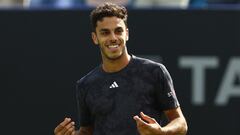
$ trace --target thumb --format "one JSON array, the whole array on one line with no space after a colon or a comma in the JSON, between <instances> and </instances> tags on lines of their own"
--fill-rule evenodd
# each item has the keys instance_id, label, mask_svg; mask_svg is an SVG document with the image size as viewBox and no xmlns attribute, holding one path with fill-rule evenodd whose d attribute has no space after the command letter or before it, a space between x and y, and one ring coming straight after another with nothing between
<instances>
[{"instance_id":1,"label":"thumb","mask_svg":"<svg viewBox=\"0 0 240 135\"><path fill-rule=\"evenodd\" d=\"M142 112L140 112L140 116L146 121L150 124L157 123L155 119L150 117L150 116L147 115Z\"/></svg>"}]
</instances>

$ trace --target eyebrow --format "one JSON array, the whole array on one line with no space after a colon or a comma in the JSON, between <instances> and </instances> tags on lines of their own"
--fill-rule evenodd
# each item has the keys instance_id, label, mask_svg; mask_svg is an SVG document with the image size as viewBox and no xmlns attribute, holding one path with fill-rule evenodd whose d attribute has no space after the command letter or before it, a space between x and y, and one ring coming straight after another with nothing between
<instances>
[{"instance_id":1,"label":"eyebrow","mask_svg":"<svg viewBox=\"0 0 240 135\"><path fill-rule=\"evenodd\" d=\"M108 31L110 30L106 28L102 28L101 30L100 28L100 32L103 32ZM119 30L119 29L123 30L123 28L122 27L118 27L113 30Z\"/></svg>"},{"instance_id":2,"label":"eyebrow","mask_svg":"<svg viewBox=\"0 0 240 135\"><path fill-rule=\"evenodd\" d=\"M122 27L118 27L114 30L123 30L123 28Z\"/></svg>"},{"instance_id":3,"label":"eyebrow","mask_svg":"<svg viewBox=\"0 0 240 135\"><path fill-rule=\"evenodd\" d=\"M99 32L105 31L109 31L109 29L104 28L99 30L101 31Z\"/></svg>"}]
</instances>

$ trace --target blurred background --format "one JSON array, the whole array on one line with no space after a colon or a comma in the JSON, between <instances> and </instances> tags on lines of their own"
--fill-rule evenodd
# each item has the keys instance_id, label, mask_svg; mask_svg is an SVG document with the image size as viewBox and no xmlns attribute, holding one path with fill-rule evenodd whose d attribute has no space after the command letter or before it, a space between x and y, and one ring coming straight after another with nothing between
<instances>
[{"instance_id":1,"label":"blurred background","mask_svg":"<svg viewBox=\"0 0 240 135\"><path fill-rule=\"evenodd\" d=\"M104 2L110 2L122 5L133 8L180 8L205 7L205 8L213 6L219 6L226 7L235 6L239 7L240 1L240 0L0 0L0 6L3 8L21 7L34 8L70 8L68 9L77 8L85 8L94 7Z\"/></svg>"},{"instance_id":2,"label":"blurred background","mask_svg":"<svg viewBox=\"0 0 240 135\"><path fill-rule=\"evenodd\" d=\"M129 13L129 23L130 39L127 44L130 53L138 56L145 57L164 64L168 69L173 79L177 95L189 126L188 135L239 135L240 121L240 27L240 0L0 0L0 74L1 126L1 133L9 135L20 134L33 135L52 135L56 125L66 117L70 117L78 123L75 93L75 82L82 77L101 62L99 50L91 41L91 30L89 18L90 11L96 6L107 1L127 6Z\"/></svg>"}]
</instances>

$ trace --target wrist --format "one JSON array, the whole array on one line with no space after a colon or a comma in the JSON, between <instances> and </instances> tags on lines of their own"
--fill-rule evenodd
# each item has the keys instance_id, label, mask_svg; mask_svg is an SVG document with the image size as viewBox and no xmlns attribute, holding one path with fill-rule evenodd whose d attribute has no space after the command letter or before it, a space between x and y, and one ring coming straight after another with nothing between
<instances>
[{"instance_id":1,"label":"wrist","mask_svg":"<svg viewBox=\"0 0 240 135\"><path fill-rule=\"evenodd\" d=\"M166 128L162 128L161 130L161 132L162 130L161 135L168 135L168 129Z\"/></svg>"}]
</instances>

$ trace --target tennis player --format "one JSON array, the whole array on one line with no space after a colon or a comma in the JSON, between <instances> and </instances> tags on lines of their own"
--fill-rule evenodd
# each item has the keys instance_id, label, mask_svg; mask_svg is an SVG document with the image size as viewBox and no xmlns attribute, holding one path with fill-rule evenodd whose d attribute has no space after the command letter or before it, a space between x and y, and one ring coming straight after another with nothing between
<instances>
[{"instance_id":1,"label":"tennis player","mask_svg":"<svg viewBox=\"0 0 240 135\"><path fill-rule=\"evenodd\" d=\"M187 131L187 124L175 93L173 83L169 73L163 64L157 63L150 60L138 57L128 53L126 43L129 38L129 30L127 26L127 9L124 7L109 3L105 3L92 11L90 16L93 28L92 37L93 41L100 49L102 59L102 63L82 78L77 83L77 94L80 128L76 131L74 121L69 118L65 118L54 130L55 135L185 135ZM166 116L167 120L167 124L163 124L162 116Z\"/></svg>"}]
</instances>

